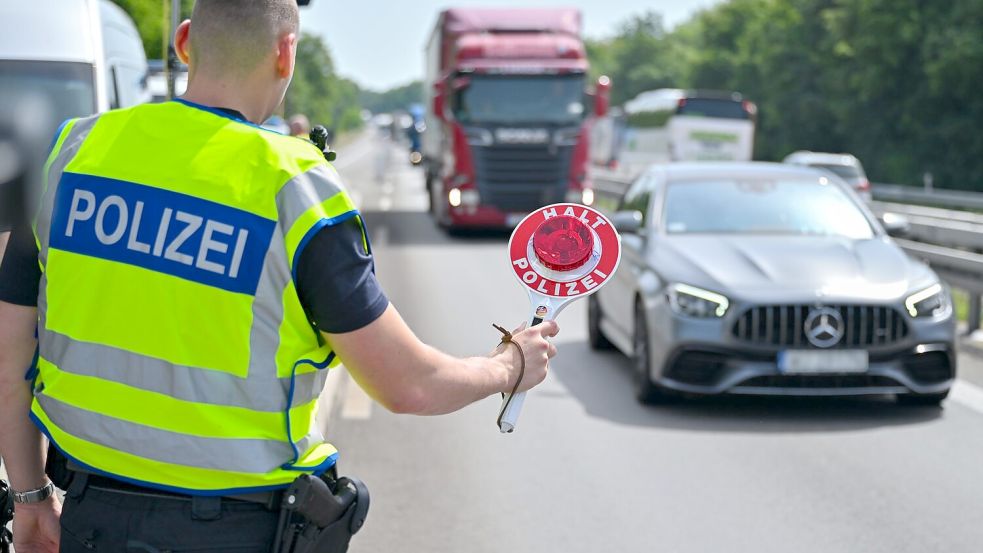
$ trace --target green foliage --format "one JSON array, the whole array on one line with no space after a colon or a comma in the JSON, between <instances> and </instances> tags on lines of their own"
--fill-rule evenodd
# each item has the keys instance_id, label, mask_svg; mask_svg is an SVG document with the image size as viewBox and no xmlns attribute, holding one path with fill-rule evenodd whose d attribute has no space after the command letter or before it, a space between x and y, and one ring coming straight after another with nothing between
<instances>
[{"instance_id":1,"label":"green foliage","mask_svg":"<svg viewBox=\"0 0 983 553\"><path fill-rule=\"evenodd\" d=\"M313 124L320 124L339 131L358 127L361 123L360 108L358 101L359 89L355 83L337 75L328 47L319 36L303 33L298 44L295 73L285 99L285 116L297 113L305 114Z\"/></svg>"},{"instance_id":2,"label":"green foliage","mask_svg":"<svg viewBox=\"0 0 983 553\"><path fill-rule=\"evenodd\" d=\"M338 77L329 50L321 38L313 35L303 34L298 44L297 61L294 77L285 99L285 114L289 116L296 113L303 113L315 124L321 124L339 131L356 128L362 124L359 103L360 90L354 82ZM161 58L164 50L165 7L170 7L170 0L115 0L134 20L140 33L148 58ZM182 0L182 18L190 17L194 0Z\"/></svg>"},{"instance_id":3,"label":"green foliage","mask_svg":"<svg viewBox=\"0 0 983 553\"><path fill-rule=\"evenodd\" d=\"M424 102L422 82L418 80L383 92L367 90L362 90L360 96L360 103L366 109L374 113L381 113L402 110L407 110L410 105Z\"/></svg>"},{"instance_id":4,"label":"green foliage","mask_svg":"<svg viewBox=\"0 0 983 553\"><path fill-rule=\"evenodd\" d=\"M927 0L731 0L702 12L667 34L658 17L651 14L630 18L614 38L587 43L594 70L612 75L615 104L648 90L666 86L740 91L760 107L755 157L775 161L796 149L851 152L861 158L874 181L917 183L925 171L933 172L938 187L983 189L983 94L979 93L983 79L983 0L950 0L944 3Z\"/></svg>"},{"instance_id":5,"label":"green foliage","mask_svg":"<svg viewBox=\"0 0 983 553\"><path fill-rule=\"evenodd\" d=\"M135 22L142 39L148 59L163 59L165 48L164 30L165 26L165 9L170 10L171 0L114 0L114 2L124 9ZM182 8L181 19L189 17L195 0L181 0Z\"/></svg>"}]
</instances>

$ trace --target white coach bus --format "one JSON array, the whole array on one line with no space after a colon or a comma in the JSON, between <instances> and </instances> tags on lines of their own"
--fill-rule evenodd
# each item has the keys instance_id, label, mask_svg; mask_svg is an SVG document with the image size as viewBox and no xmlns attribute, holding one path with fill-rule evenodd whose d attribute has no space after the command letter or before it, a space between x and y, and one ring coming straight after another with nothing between
<instances>
[{"instance_id":1,"label":"white coach bus","mask_svg":"<svg viewBox=\"0 0 983 553\"><path fill-rule=\"evenodd\" d=\"M659 89L642 93L625 104L621 135L615 143L617 164L620 172L634 173L653 163L680 161L748 161L752 159L756 118L756 106L738 93L709 91L689 91L677 89Z\"/></svg>"}]
</instances>

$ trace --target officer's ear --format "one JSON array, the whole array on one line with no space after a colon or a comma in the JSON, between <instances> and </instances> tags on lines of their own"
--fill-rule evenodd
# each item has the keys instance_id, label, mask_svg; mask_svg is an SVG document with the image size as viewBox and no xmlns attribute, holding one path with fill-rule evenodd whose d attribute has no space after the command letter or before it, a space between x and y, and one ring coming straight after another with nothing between
<instances>
[{"instance_id":1,"label":"officer's ear","mask_svg":"<svg viewBox=\"0 0 983 553\"><path fill-rule=\"evenodd\" d=\"M297 37L296 33L287 33L280 36L277 43L277 75L283 79L290 79L293 73L294 68L297 44Z\"/></svg>"},{"instance_id":2,"label":"officer's ear","mask_svg":"<svg viewBox=\"0 0 983 553\"><path fill-rule=\"evenodd\" d=\"M186 19L178 27L175 32L175 38L174 42L176 54L182 63L189 64L190 56L190 44L189 39L190 33L191 21Z\"/></svg>"}]
</instances>

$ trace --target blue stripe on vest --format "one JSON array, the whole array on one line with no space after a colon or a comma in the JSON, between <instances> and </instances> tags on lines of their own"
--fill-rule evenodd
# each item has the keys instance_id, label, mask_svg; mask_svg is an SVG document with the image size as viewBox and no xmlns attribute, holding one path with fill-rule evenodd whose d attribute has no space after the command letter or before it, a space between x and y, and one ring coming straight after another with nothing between
<instances>
[{"instance_id":1,"label":"blue stripe on vest","mask_svg":"<svg viewBox=\"0 0 983 553\"><path fill-rule=\"evenodd\" d=\"M255 295L267 250L275 228L275 221L229 206L180 193L109 178L65 172L58 186L51 223L50 246L62 250L136 266L232 292Z\"/></svg>"}]
</instances>

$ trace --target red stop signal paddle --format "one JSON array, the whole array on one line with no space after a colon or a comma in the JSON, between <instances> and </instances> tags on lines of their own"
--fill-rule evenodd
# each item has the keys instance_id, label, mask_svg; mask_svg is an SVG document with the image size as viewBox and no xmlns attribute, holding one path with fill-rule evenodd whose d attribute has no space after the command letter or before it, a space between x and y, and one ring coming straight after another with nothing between
<instances>
[{"instance_id":1,"label":"red stop signal paddle","mask_svg":"<svg viewBox=\"0 0 983 553\"><path fill-rule=\"evenodd\" d=\"M609 219L596 210L583 205L563 203L545 206L529 214L515 228L509 242L510 263L516 277L526 290L530 301L529 327L554 318L572 301L593 294L611 278L620 263L621 251L620 238ZM498 425L501 433L510 433L514 430L525 399L525 392L505 396L498 418Z\"/></svg>"}]
</instances>

